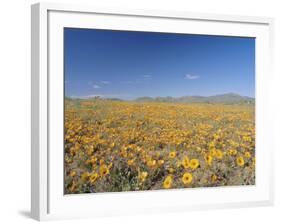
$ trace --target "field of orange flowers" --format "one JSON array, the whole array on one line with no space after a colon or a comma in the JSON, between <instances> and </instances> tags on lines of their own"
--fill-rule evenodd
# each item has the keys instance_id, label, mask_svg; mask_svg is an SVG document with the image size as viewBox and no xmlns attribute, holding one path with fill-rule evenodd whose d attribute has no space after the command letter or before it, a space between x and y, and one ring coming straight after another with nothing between
<instances>
[{"instance_id":1,"label":"field of orange flowers","mask_svg":"<svg viewBox=\"0 0 281 224\"><path fill-rule=\"evenodd\" d=\"M243 185L255 185L255 122L254 105L186 104L151 102L144 103L103 100L75 100L65 99L65 182L65 194L100 192L111 192L164 189Z\"/></svg>"}]
</instances>

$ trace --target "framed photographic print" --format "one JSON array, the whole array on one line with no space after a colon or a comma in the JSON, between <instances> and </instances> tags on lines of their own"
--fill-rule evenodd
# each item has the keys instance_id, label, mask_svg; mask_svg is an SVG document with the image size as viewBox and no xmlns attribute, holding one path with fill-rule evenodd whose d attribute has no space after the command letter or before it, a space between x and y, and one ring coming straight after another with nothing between
<instances>
[{"instance_id":1,"label":"framed photographic print","mask_svg":"<svg viewBox=\"0 0 281 224\"><path fill-rule=\"evenodd\" d=\"M272 141L270 112L272 108L269 98L272 79L271 61L273 19L269 18L158 11L97 9L90 7L41 3L32 6L32 206L32 217L39 220L158 212L181 211L196 209L269 205L273 203L272 176Z\"/></svg>"}]
</instances>

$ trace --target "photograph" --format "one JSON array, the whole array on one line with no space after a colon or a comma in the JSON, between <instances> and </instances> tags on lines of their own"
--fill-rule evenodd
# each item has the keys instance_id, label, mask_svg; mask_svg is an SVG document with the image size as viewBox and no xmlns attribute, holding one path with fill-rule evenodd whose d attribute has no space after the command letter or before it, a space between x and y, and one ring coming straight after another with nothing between
<instances>
[{"instance_id":1,"label":"photograph","mask_svg":"<svg viewBox=\"0 0 281 224\"><path fill-rule=\"evenodd\" d=\"M255 41L255 37L226 36L197 34L118 30L76 28L64 27L64 140L64 194L76 194L139 191L217 187L226 187L255 185Z\"/></svg>"}]
</instances>

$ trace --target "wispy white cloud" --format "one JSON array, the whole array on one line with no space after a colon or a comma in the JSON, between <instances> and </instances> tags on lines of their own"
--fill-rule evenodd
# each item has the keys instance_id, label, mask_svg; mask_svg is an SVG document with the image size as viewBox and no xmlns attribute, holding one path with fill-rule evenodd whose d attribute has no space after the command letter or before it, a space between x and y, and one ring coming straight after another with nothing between
<instances>
[{"instance_id":1,"label":"wispy white cloud","mask_svg":"<svg viewBox=\"0 0 281 224\"><path fill-rule=\"evenodd\" d=\"M142 78L144 81L147 81L152 79L152 75L143 75Z\"/></svg>"},{"instance_id":2,"label":"wispy white cloud","mask_svg":"<svg viewBox=\"0 0 281 224\"><path fill-rule=\"evenodd\" d=\"M119 83L124 84L131 84L135 82L129 80L127 81L122 81Z\"/></svg>"},{"instance_id":3,"label":"wispy white cloud","mask_svg":"<svg viewBox=\"0 0 281 224\"><path fill-rule=\"evenodd\" d=\"M191 80L199 79L201 77L197 75L186 74L184 78L184 79Z\"/></svg>"},{"instance_id":4,"label":"wispy white cloud","mask_svg":"<svg viewBox=\"0 0 281 224\"><path fill-rule=\"evenodd\" d=\"M97 89L102 88L98 85L94 84L93 87L95 89Z\"/></svg>"},{"instance_id":5,"label":"wispy white cloud","mask_svg":"<svg viewBox=\"0 0 281 224\"><path fill-rule=\"evenodd\" d=\"M108 81L101 81L102 84L107 85L111 83Z\"/></svg>"},{"instance_id":6,"label":"wispy white cloud","mask_svg":"<svg viewBox=\"0 0 281 224\"><path fill-rule=\"evenodd\" d=\"M143 75L144 78L152 78L152 76L150 75Z\"/></svg>"}]
</instances>

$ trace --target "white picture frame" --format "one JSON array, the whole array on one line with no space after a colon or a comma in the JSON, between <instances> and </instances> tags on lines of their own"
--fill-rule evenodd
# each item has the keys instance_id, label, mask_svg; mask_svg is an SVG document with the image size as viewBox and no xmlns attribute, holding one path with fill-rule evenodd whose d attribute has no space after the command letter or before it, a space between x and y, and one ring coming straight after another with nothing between
<instances>
[{"instance_id":1,"label":"white picture frame","mask_svg":"<svg viewBox=\"0 0 281 224\"><path fill-rule=\"evenodd\" d=\"M273 123L270 114L273 106L269 99L273 77L272 67L273 31L273 18L221 15L199 13L139 10L104 9L88 6L71 5L44 3L38 3L31 6L32 23L32 129L31 210L32 218L40 220L106 216L145 213L185 211L195 209L205 209L273 205L273 153L271 128ZM256 173L256 186L238 187L224 187L141 192L131 192L77 195L63 195L63 134L62 130L63 114L63 42L62 31L63 27L97 28L127 30L178 32L187 33L239 36L250 36L256 38L256 151L257 158Z\"/></svg>"}]
</instances>

